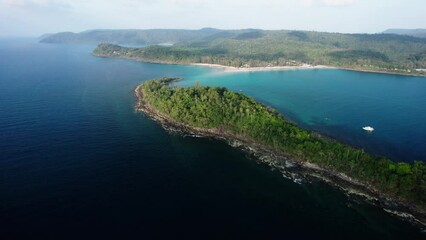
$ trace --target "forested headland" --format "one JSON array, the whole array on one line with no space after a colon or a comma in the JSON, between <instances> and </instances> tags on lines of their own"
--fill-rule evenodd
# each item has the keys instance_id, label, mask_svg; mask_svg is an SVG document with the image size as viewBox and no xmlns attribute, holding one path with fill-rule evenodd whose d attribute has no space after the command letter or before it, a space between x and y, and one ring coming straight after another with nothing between
<instances>
[{"instance_id":1,"label":"forested headland","mask_svg":"<svg viewBox=\"0 0 426 240\"><path fill-rule=\"evenodd\" d=\"M358 70L384 72L412 75L426 75L426 39L400 35L388 34L353 34L327 33L303 31L277 31L253 30L227 30L215 31L211 30L209 34L183 41L179 41L169 47L154 45L141 48L133 48L110 44L101 44L92 52L97 56L130 58L142 61L162 63L176 63L180 64L199 63L216 64L240 68L259 67L292 66L299 66L303 64L316 65L321 65Z\"/></svg>"},{"instance_id":2,"label":"forested headland","mask_svg":"<svg viewBox=\"0 0 426 240\"><path fill-rule=\"evenodd\" d=\"M191 127L205 129L212 129L220 134L227 133L247 143L254 143L270 149L277 153L281 153L298 161L311 163L336 173L342 173L357 181L369 186L391 198L414 206L424 215L426 204L426 165L419 160L412 163L402 162L395 162L385 157L373 155L365 152L361 149L354 148L303 129L288 121L276 111L256 101L252 98L239 93L230 91L221 87L207 87L197 86L184 88L177 86L169 86L170 82L177 79L165 78L147 81L137 88L140 103L146 104L175 121Z\"/></svg>"}]
</instances>

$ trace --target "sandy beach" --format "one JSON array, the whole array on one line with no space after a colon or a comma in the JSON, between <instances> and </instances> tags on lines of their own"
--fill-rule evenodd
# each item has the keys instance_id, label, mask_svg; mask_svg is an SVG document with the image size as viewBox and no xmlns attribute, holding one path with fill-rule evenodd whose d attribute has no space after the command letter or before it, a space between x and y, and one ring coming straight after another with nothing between
<instances>
[{"instance_id":1,"label":"sandy beach","mask_svg":"<svg viewBox=\"0 0 426 240\"><path fill-rule=\"evenodd\" d=\"M197 63L193 63L189 65L221 69L227 72L247 72L268 71L276 71L291 70L295 70L316 69L334 69L334 67L327 66L321 65L313 65L305 64L297 66L283 66L261 67L234 67L215 64Z\"/></svg>"},{"instance_id":2,"label":"sandy beach","mask_svg":"<svg viewBox=\"0 0 426 240\"><path fill-rule=\"evenodd\" d=\"M161 64L184 65L198 66L218 69L224 72L249 72L272 71L299 70L320 69L338 69L362 72L380 73L387 74L391 74L407 76L413 76L426 77L426 75L422 74L424 69L417 69L417 72L396 72L389 70L374 70L357 68L343 67L335 67L323 65L316 65L304 64L296 66L282 66L260 67L235 67L216 64L198 63L184 63L163 61L142 59L142 58L122 56L113 56L102 54L98 54L92 53L94 56L110 58L120 58L133 60L143 62Z\"/></svg>"}]
</instances>

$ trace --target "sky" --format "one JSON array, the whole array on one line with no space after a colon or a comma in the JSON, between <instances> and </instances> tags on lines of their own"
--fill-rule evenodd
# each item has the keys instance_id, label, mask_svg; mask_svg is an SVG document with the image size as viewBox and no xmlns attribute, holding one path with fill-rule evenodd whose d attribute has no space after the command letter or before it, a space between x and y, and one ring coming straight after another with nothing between
<instances>
[{"instance_id":1,"label":"sky","mask_svg":"<svg viewBox=\"0 0 426 240\"><path fill-rule=\"evenodd\" d=\"M426 0L0 0L0 36L39 36L45 33L50 33L66 31L78 32L91 29L147 29L158 28L199 29L205 27L211 27L223 29L236 29L249 28L272 29L305 30L352 33L372 33L381 32L389 28L426 28Z\"/></svg>"}]
</instances>

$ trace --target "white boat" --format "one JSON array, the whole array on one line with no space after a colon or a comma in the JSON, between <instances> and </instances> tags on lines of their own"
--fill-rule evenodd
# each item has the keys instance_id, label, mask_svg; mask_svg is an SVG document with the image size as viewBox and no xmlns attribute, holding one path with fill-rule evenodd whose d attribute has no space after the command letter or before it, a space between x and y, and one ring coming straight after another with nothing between
<instances>
[{"instance_id":1,"label":"white boat","mask_svg":"<svg viewBox=\"0 0 426 240\"><path fill-rule=\"evenodd\" d=\"M370 126L366 126L362 128L364 130L370 132L374 131L374 128Z\"/></svg>"}]
</instances>

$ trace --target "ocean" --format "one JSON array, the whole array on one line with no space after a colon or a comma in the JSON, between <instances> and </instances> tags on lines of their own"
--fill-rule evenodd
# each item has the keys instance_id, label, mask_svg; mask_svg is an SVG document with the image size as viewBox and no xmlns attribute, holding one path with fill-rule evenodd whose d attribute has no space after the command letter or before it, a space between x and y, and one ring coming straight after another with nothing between
<instances>
[{"instance_id":1,"label":"ocean","mask_svg":"<svg viewBox=\"0 0 426 240\"><path fill-rule=\"evenodd\" d=\"M108 59L91 56L94 45L67 45L41 44L33 39L0 39L0 235L2 239L30 238L57 239L118 239L129 238L150 239L169 238L206 239L210 238L237 239L269 238L300 239L342 238L347 239L421 239L426 236L418 229L359 199L350 198L338 190L322 182L297 184L237 149L230 147L224 142L202 138L184 137L166 132L161 126L144 115L134 111L135 98L132 90L143 81L157 77L174 76L186 78L178 84L189 86L198 80L203 85L219 85L243 92L277 109L287 118L305 128L317 131L376 154L382 154L399 161L425 160L426 106L426 78L355 72L339 70L309 70L245 73L227 73L219 70L193 66L150 64L121 59ZM369 135L360 128L371 124L376 130Z\"/></svg>"},{"instance_id":2,"label":"ocean","mask_svg":"<svg viewBox=\"0 0 426 240\"><path fill-rule=\"evenodd\" d=\"M275 71L263 72L234 72L212 71L199 76L193 76L177 84L184 86L194 86L197 80L200 85L215 86L223 86L235 91L241 92L251 96L261 102L276 109L288 119L307 129L312 130L375 154L386 156L394 160L410 162L415 160L426 161L426 97L426 78L375 73L370 73L333 69L317 69L311 70ZM371 126L375 129L373 133L366 132L361 128L365 126Z\"/></svg>"}]
</instances>

